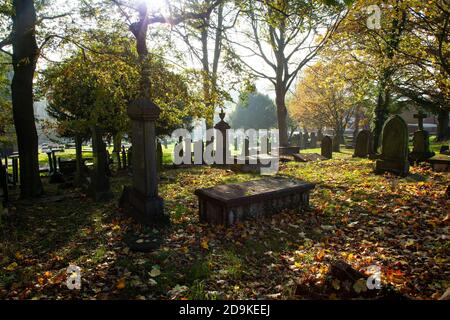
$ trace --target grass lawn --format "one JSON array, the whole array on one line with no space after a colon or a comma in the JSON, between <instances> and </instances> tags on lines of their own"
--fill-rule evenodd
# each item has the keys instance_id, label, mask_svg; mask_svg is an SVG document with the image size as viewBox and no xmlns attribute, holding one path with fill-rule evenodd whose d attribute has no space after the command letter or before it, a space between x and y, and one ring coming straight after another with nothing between
<instances>
[{"instance_id":1,"label":"grass lawn","mask_svg":"<svg viewBox=\"0 0 450 320\"><path fill-rule=\"evenodd\" d=\"M449 202L444 196L450 177L448 173L435 173L427 166L411 168L411 176L401 179L388 175L373 175L373 161L351 157L353 150L343 149L332 160L306 163L289 162L281 165L279 175L308 180L317 184L311 195L311 209L302 213L288 211L257 221L249 221L228 229L199 224L197 200L193 193L196 188L261 178L257 175L243 174L206 166L166 170L161 174L160 193L165 201L165 211L170 214L171 226L165 229L140 227L124 216L116 205L123 186L132 183L126 172L116 173L111 181L115 198L106 203L95 203L79 190L61 189L45 181L46 197L36 201L16 201L7 217L1 219L0 282L0 298L43 299L54 298L115 299L120 298L143 299L171 299L175 298L198 299L254 299L259 298L284 299L361 297L356 289L348 284L333 280L332 287L326 285L330 261L341 258L359 270L371 265L379 265L382 271L382 282L413 298L436 299L449 287ZM66 268L70 262L82 268L82 290L70 290L65 286ZM131 237L155 240L158 248L148 253L131 252L124 242ZM297 291L299 283L311 285L311 292ZM167 159L170 150L163 147Z\"/></svg>"}]
</instances>

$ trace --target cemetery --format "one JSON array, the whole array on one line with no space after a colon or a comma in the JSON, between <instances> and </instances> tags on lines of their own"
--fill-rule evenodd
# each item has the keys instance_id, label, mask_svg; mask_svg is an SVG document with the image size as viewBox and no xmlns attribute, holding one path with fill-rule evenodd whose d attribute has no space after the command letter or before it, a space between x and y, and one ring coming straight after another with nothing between
<instances>
[{"instance_id":1,"label":"cemetery","mask_svg":"<svg viewBox=\"0 0 450 320\"><path fill-rule=\"evenodd\" d=\"M373 29L356 22L367 2L358 0L301 9L302 1L282 1L273 5L255 1L199 1L204 6L197 6L188 1L122 1L91 2L75 1L72 9L81 14L71 16L78 32L41 39L35 30L45 30L49 14L62 25L67 24L65 10L54 3L36 7L36 0L12 1L16 14L0 13L11 21L12 39L0 29L0 111L0 287L0 299L85 300L311 300L450 300L449 254L450 234L450 124L447 74L421 73L409 65L445 73L447 47L430 62L420 58L438 50L425 41L405 55L403 47L384 48L384 43L414 42L416 31L434 37L418 10L431 15L429 22L441 26L441 6L413 3L406 9L410 19L398 39L366 44ZM344 38L368 46L360 61L347 51ZM274 8L314 25L308 33L274 12ZM43 47L24 68L15 57L26 52L21 48L37 48L37 43ZM320 39L318 48L295 56L304 49L300 44L311 36ZM391 25L399 22L387 5L383 12ZM438 130L430 132L423 119L435 117ZM38 101L45 101L45 120L33 105ZM406 80L414 75L425 94ZM404 110L414 113L414 125L401 114ZM333 25L312 19L317 15L326 15ZM246 59L245 50L260 60L258 64ZM32 36L17 25L22 23L33 28ZM275 51L268 56L261 43ZM69 268L82 271L79 279ZM32 83L30 87L16 89L22 83ZM30 82L23 79L31 69ZM388 75L389 79L378 79L379 74ZM357 27L358 35L348 36ZM333 35L337 41L326 41Z\"/></svg>"}]
</instances>

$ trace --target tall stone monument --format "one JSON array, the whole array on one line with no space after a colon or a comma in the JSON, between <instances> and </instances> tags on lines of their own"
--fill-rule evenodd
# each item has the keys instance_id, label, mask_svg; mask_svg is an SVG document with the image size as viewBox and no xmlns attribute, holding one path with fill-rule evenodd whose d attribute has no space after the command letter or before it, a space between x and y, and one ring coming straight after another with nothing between
<instances>
[{"instance_id":1,"label":"tall stone monument","mask_svg":"<svg viewBox=\"0 0 450 320\"><path fill-rule=\"evenodd\" d=\"M222 163L220 164L226 164L227 154L229 151L228 147L228 143L227 130L231 128L229 124L228 123L224 121L225 116L225 112L224 112L222 108L220 114L219 112L220 121L213 127L221 133L223 145L222 146Z\"/></svg>"}]
</instances>

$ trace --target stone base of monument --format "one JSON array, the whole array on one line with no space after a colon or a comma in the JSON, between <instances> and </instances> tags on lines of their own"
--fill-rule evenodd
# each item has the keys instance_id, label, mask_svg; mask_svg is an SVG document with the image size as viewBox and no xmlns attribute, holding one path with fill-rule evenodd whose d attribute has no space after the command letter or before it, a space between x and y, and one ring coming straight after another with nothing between
<instances>
[{"instance_id":1,"label":"stone base of monument","mask_svg":"<svg viewBox=\"0 0 450 320\"><path fill-rule=\"evenodd\" d=\"M426 160L426 162L430 163L432 166L434 171L441 172L450 172L450 156L440 154Z\"/></svg>"},{"instance_id":2,"label":"stone base of monument","mask_svg":"<svg viewBox=\"0 0 450 320\"><path fill-rule=\"evenodd\" d=\"M292 155L300 152L300 147L298 146L290 146L288 147L279 147L279 154L280 156L287 155Z\"/></svg>"},{"instance_id":3,"label":"stone base of monument","mask_svg":"<svg viewBox=\"0 0 450 320\"><path fill-rule=\"evenodd\" d=\"M294 160L297 162L304 162L319 161L328 160L328 159L316 153L311 153L305 154L301 153L299 154L293 154Z\"/></svg>"},{"instance_id":4,"label":"stone base of monument","mask_svg":"<svg viewBox=\"0 0 450 320\"><path fill-rule=\"evenodd\" d=\"M394 160L386 159L376 159L375 173L380 174L381 174L385 172L390 172L403 177L407 176L409 172L409 162L407 161L399 161L398 159Z\"/></svg>"},{"instance_id":5,"label":"stone base of monument","mask_svg":"<svg viewBox=\"0 0 450 320\"><path fill-rule=\"evenodd\" d=\"M412 163L416 163L423 162L430 158L432 158L435 154L435 152L411 152L408 157L410 162Z\"/></svg>"},{"instance_id":6,"label":"stone base of monument","mask_svg":"<svg viewBox=\"0 0 450 320\"><path fill-rule=\"evenodd\" d=\"M87 195L95 201L97 202L110 200L111 199L114 197L112 192L109 190L102 191L96 190L95 189L95 188L89 186L86 191Z\"/></svg>"},{"instance_id":7,"label":"stone base of monument","mask_svg":"<svg viewBox=\"0 0 450 320\"><path fill-rule=\"evenodd\" d=\"M277 160L277 158L273 156L265 154L260 154L257 156L253 156L239 157L241 156L234 157L234 164L230 164L229 167L232 170L237 172L252 173L261 173L262 168L270 168L270 164ZM265 164L261 163L260 158L265 163L269 162L269 164ZM244 163L237 163L240 162L246 162Z\"/></svg>"},{"instance_id":8,"label":"stone base of monument","mask_svg":"<svg viewBox=\"0 0 450 320\"><path fill-rule=\"evenodd\" d=\"M200 221L216 225L221 225L230 226L247 219L258 218L276 213L285 209L305 210L309 205L309 193L315 186L314 184L295 179L291 179L275 177L235 184L219 185L211 188L201 189L197 189L194 193L198 196L199 202L199 207Z\"/></svg>"},{"instance_id":9,"label":"stone base of monument","mask_svg":"<svg viewBox=\"0 0 450 320\"><path fill-rule=\"evenodd\" d=\"M125 186L123 190L122 195L119 201L119 205L127 215L135 219L139 223L150 226L159 225L165 225L170 224L170 220L169 216L164 214L164 201L160 196L152 198L146 197L139 192L131 187Z\"/></svg>"}]
</instances>

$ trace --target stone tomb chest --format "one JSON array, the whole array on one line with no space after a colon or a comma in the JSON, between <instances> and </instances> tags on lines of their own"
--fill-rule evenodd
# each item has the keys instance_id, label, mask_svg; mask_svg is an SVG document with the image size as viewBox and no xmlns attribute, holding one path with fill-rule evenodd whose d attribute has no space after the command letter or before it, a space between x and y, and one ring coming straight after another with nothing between
<instances>
[{"instance_id":1,"label":"stone tomb chest","mask_svg":"<svg viewBox=\"0 0 450 320\"><path fill-rule=\"evenodd\" d=\"M308 207L309 203L309 193L315 186L314 184L294 179L275 177L271 177L263 179L234 184L219 185L211 188L197 189L195 192L199 199L199 205L200 221L218 225L230 226L245 219L258 218L278 212L284 209L304 209Z\"/></svg>"}]
</instances>

